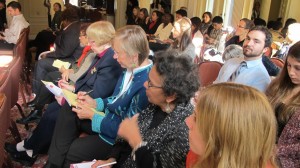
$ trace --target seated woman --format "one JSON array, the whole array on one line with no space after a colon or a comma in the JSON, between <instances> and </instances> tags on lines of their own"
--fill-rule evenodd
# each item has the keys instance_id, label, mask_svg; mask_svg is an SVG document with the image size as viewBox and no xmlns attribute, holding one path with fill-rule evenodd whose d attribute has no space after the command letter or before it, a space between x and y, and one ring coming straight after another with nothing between
<instances>
[{"instance_id":1,"label":"seated woman","mask_svg":"<svg viewBox=\"0 0 300 168\"><path fill-rule=\"evenodd\" d=\"M195 17L191 18L192 25L191 28L192 38L192 42L195 47L195 52L200 62L201 58L200 60L201 49L203 45L203 36L200 30L201 24L201 19L198 17Z\"/></svg>"},{"instance_id":2,"label":"seated woman","mask_svg":"<svg viewBox=\"0 0 300 168\"><path fill-rule=\"evenodd\" d=\"M300 64L300 42L298 42L290 48L288 52L286 61L282 70L279 76L272 81L267 90L266 93L274 109L278 124L278 133L277 156L279 161L283 167L299 167L300 161L300 121L300 74L299 70Z\"/></svg>"},{"instance_id":3,"label":"seated woman","mask_svg":"<svg viewBox=\"0 0 300 168\"><path fill-rule=\"evenodd\" d=\"M149 49L147 38L143 29L138 26L128 25L118 30L113 42L113 46L115 53L114 57L125 70L122 76L121 75L113 93L111 97L93 99L81 92L77 95L80 102L77 107L72 108L68 106L64 106L59 114L51 144L49 151L49 166L68 167L73 163L89 160L98 159L105 159L111 150L116 138L119 125L125 118L131 117L135 114L143 110L148 104L147 98L143 84L148 78L148 74L152 66L152 61L148 59ZM87 132L88 136L81 138L78 136L82 131ZM95 113L95 110L100 111Z\"/></svg>"},{"instance_id":4,"label":"seated woman","mask_svg":"<svg viewBox=\"0 0 300 168\"><path fill-rule=\"evenodd\" d=\"M171 22L171 14L170 14L167 13L162 16L162 22L159 26L156 31L153 35L149 35L149 46L151 50L155 52L159 50L163 50L167 48L169 46L163 44L163 41L167 40L171 34L171 32L173 28L173 26Z\"/></svg>"},{"instance_id":5,"label":"seated woman","mask_svg":"<svg viewBox=\"0 0 300 168\"><path fill-rule=\"evenodd\" d=\"M111 42L115 34L115 30L112 24L107 21L99 21L90 25L87 30L87 37L92 49L97 55L88 69L75 83L75 88L74 92L77 93L80 91L86 91L94 90L89 95L94 98L100 97L105 98L112 94L117 83L118 79L122 72L122 68L114 58L113 59L114 52L111 46ZM59 100L49 104L40 121L36 128L33 132L31 136L20 142L16 145L10 144L5 144L5 150L9 153L12 159L22 163L24 165L31 166L34 162L38 154L47 152L50 145L56 122L60 109L68 107L67 103L61 105L61 98L56 98ZM66 84L61 84L61 87L74 89L74 88ZM66 82L68 81L61 81L58 83Z\"/></svg>"},{"instance_id":6,"label":"seated woman","mask_svg":"<svg viewBox=\"0 0 300 168\"><path fill-rule=\"evenodd\" d=\"M163 52L159 52L155 57L155 63L149 74L149 79L144 84L150 105L138 115L136 115L131 119L125 119L121 124L118 131L118 135L126 140L118 139L112 151L108 157L110 159L97 161L92 167L95 168L100 165L108 162L117 161L117 167L143 167L141 168L165 167L180 168L185 166L185 157L189 149L188 140L188 132L187 127L184 122L185 118L192 113L194 108L190 103L190 98L194 96L195 91L199 88L199 82L197 77L196 66L188 55L180 53L176 50L170 50Z\"/></svg>"},{"instance_id":7,"label":"seated woman","mask_svg":"<svg viewBox=\"0 0 300 168\"><path fill-rule=\"evenodd\" d=\"M186 123L189 128L189 141L191 150L198 155L197 161L191 164L187 163L190 167L205 168L209 167L214 168L220 167L253 168L268 168L277 167L275 161L274 152L275 148L276 128L276 120L272 108L264 94L251 87L243 85L231 83L220 83L208 87L200 92L197 103L195 112L186 119Z\"/></svg>"},{"instance_id":8,"label":"seated woman","mask_svg":"<svg viewBox=\"0 0 300 168\"><path fill-rule=\"evenodd\" d=\"M154 32L156 32L158 28L161 23L162 13L160 11L156 10L152 12L151 18L150 20L147 24L147 29L146 33L149 35L152 35L156 33Z\"/></svg>"}]
</instances>

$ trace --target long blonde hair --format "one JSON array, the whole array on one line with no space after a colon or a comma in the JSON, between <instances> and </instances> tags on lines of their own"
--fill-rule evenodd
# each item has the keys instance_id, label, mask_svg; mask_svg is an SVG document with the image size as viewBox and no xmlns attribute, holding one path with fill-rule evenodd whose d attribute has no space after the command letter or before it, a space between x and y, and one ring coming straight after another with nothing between
<instances>
[{"instance_id":1,"label":"long blonde hair","mask_svg":"<svg viewBox=\"0 0 300 168\"><path fill-rule=\"evenodd\" d=\"M231 83L222 83L218 84L212 85L201 91L196 107L196 121L197 127L205 143L204 155L200 157L199 161L195 167L204 168L265 168L268 162L270 162L275 166L274 151L276 135L276 120L272 109L265 95L251 87L243 85Z\"/></svg>"}]
</instances>

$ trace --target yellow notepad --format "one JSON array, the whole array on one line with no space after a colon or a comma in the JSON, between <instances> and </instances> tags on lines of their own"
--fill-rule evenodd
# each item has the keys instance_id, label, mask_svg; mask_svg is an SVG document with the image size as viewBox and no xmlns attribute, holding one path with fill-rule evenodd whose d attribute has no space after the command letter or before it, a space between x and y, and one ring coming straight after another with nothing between
<instances>
[{"instance_id":1,"label":"yellow notepad","mask_svg":"<svg viewBox=\"0 0 300 168\"><path fill-rule=\"evenodd\" d=\"M67 69L69 68L71 64L69 62L65 62L57 59L55 60L54 61L52 65L53 66L59 69L63 66Z\"/></svg>"},{"instance_id":2,"label":"yellow notepad","mask_svg":"<svg viewBox=\"0 0 300 168\"><path fill-rule=\"evenodd\" d=\"M77 101L77 94L75 94L72 92L68 90L64 89L62 89L62 90L64 97L70 106L72 106L76 107L78 102ZM105 113L104 112L100 112L95 109L96 108L91 108L93 111L94 112L103 116L105 116Z\"/></svg>"}]
</instances>

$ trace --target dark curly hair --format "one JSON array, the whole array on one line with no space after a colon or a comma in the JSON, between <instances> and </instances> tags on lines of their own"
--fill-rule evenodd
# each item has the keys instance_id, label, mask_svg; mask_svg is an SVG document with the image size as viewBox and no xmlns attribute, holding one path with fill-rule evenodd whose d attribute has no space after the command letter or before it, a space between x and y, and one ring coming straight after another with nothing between
<instances>
[{"instance_id":1,"label":"dark curly hair","mask_svg":"<svg viewBox=\"0 0 300 168\"><path fill-rule=\"evenodd\" d=\"M157 52L155 56L155 62L154 66L156 66L157 71L164 81L162 88L166 96L176 95L176 99L174 101L175 104L183 103L187 103L194 94L199 88L199 81L197 73L197 66L193 62L192 58L188 55L180 52L174 49L171 49L166 51L161 52Z\"/></svg>"}]
</instances>

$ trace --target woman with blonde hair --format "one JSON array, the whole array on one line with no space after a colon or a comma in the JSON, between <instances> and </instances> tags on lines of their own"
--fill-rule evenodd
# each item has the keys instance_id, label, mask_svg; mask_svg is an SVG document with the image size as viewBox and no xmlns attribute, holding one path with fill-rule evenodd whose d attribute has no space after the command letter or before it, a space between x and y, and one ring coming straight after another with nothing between
<instances>
[{"instance_id":1,"label":"woman with blonde hair","mask_svg":"<svg viewBox=\"0 0 300 168\"><path fill-rule=\"evenodd\" d=\"M233 83L220 83L208 87L202 91L198 99L195 112L185 120L189 128L189 141L191 150L199 156L196 163L190 167L205 168L209 167L212 168L242 168L255 168L276 167L274 159L274 154L276 134L276 120L271 106L264 94L251 87Z\"/></svg>"},{"instance_id":2,"label":"woman with blonde hair","mask_svg":"<svg viewBox=\"0 0 300 168\"><path fill-rule=\"evenodd\" d=\"M283 167L300 167L300 156L299 158L300 150L300 86L300 69L299 71L300 63L300 42L297 42L290 48L288 52L286 61L282 70L279 76L273 80L266 91L266 93L274 109L278 124L278 134L277 155L282 166Z\"/></svg>"},{"instance_id":3,"label":"woman with blonde hair","mask_svg":"<svg viewBox=\"0 0 300 168\"><path fill-rule=\"evenodd\" d=\"M194 60L196 56L195 47L192 42L192 33L191 31L192 23L190 19L186 17L183 17L175 22L172 30L174 41L169 39L165 41L168 43L171 43L172 48L178 49L179 51L184 53L188 55L194 59L192 60Z\"/></svg>"}]
</instances>

